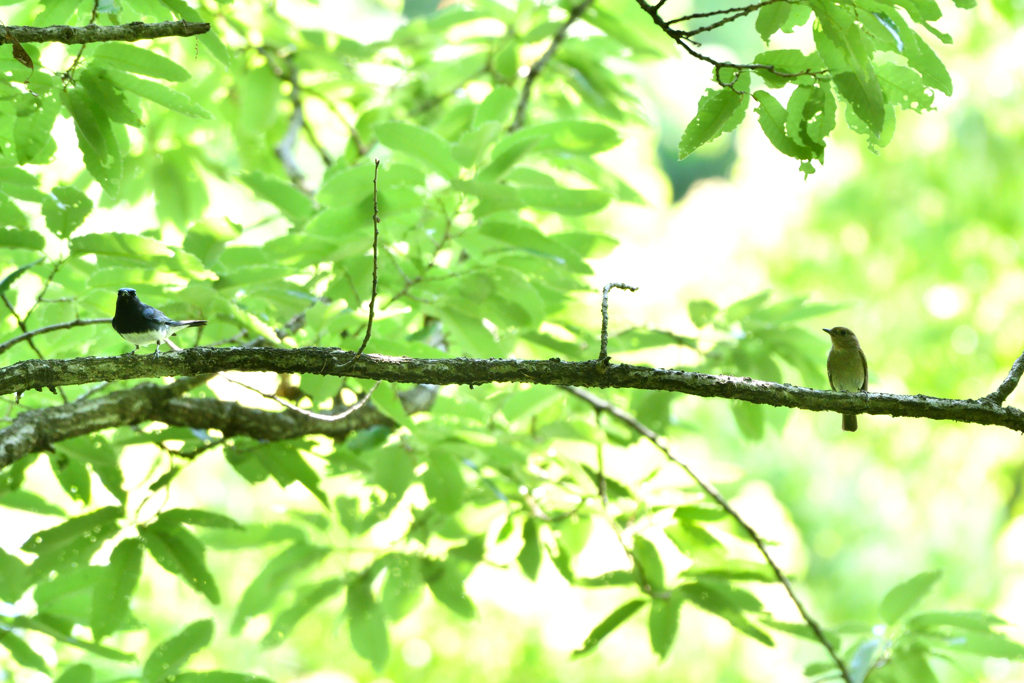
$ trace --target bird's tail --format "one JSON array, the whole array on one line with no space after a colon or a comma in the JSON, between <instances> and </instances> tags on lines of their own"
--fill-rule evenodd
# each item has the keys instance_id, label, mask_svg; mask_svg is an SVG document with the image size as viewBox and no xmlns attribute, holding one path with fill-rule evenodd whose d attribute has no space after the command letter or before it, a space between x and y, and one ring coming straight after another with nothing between
<instances>
[{"instance_id":1,"label":"bird's tail","mask_svg":"<svg viewBox=\"0 0 1024 683\"><path fill-rule=\"evenodd\" d=\"M858 424L857 423L857 416L854 414L844 414L842 418L842 427L843 431L853 432L857 431Z\"/></svg>"},{"instance_id":2,"label":"bird's tail","mask_svg":"<svg viewBox=\"0 0 1024 683\"><path fill-rule=\"evenodd\" d=\"M191 320L187 321L177 321L170 324L177 327L199 327L207 325L208 321L206 320Z\"/></svg>"}]
</instances>

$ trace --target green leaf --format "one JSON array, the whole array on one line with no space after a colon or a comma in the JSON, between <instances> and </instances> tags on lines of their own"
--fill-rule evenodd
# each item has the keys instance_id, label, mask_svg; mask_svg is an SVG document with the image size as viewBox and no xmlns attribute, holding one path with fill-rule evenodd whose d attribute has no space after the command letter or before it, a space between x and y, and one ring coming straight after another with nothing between
<instances>
[{"instance_id":1,"label":"green leaf","mask_svg":"<svg viewBox=\"0 0 1024 683\"><path fill-rule=\"evenodd\" d=\"M8 629L0 629L0 645L8 650L15 661L22 666L40 671L46 674L50 673L43 657L37 653L23 640L17 636Z\"/></svg>"},{"instance_id":2,"label":"green leaf","mask_svg":"<svg viewBox=\"0 0 1024 683\"><path fill-rule=\"evenodd\" d=\"M771 35L782 28L789 16L791 5L787 2L775 2L775 3L764 6L759 10L755 25L756 29L765 43L768 43Z\"/></svg>"},{"instance_id":3,"label":"green leaf","mask_svg":"<svg viewBox=\"0 0 1024 683\"><path fill-rule=\"evenodd\" d=\"M33 231L28 230L10 229L0 229L0 247L7 248L18 248L36 250L42 250L45 245L45 239L39 234Z\"/></svg>"},{"instance_id":4,"label":"green leaf","mask_svg":"<svg viewBox=\"0 0 1024 683\"><path fill-rule=\"evenodd\" d=\"M39 514L66 517L67 513L60 507L51 503L37 494L24 490L14 490L0 493L0 505L14 509L22 510Z\"/></svg>"},{"instance_id":5,"label":"green leaf","mask_svg":"<svg viewBox=\"0 0 1024 683\"><path fill-rule=\"evenodd\" d=\"M688 307L689 316L694 325L699 328L708 324L719 309L717 305L712 302L705 300L694 300L689 302Z\"/></svg>"},{"instance_id":6,"label":"green leaf","mask_svg":"<svg viewBox=\"0 0 1024 683\"><path fill-rule=\"evenodd\" d=\"M431 592L438 601L460 616L469 619L476 617L476 609L464 588L463 580L454 561L445 562L425 561L423 575Z\"/></svg>"},{"instance_id":7,"label":"green leaf","mask_svg":"<svg viewBox=\"0 0 1024 683\"><path fill-rule=\"evenodd\" d=\"M173 508L160 513L158 518L165 523L174 525L185 524L205 527L238 530L242 532L245 528L235 520L223 515L199 509Z\"/></svg>"},{"instance_id":8,"label":"green leaf","mask_svg":"<svg viewBox=\"0 0 1024 683\"><path fill-rule=\"evenodd\" d=\"M87 565L92 555L106 539L113 537L118 531L117 520L123 516L122 508L115 506L109 506L81 516L70 519L59 525L33 535L22 546L23 551L38 554L37 558L31 566L32 573L36 576L41 576L53 571L76 565Z\"/></svg>"},{"instance_id":9,"label":"green leaf","mask_svg":"<svg viewBox=\"0 0 1024 683\"><path fill-rule=\"evenodd\" d=\"M119 71L108 70L105 77L119 87L158 104L166 108L186 115L193 118L213 119L212 115L202 107L195 103L186 95L154 81L144 79Z\"/></svg>"},{"instance_id":10,"label":"green leaf","mask_svg":"<svg viewBox=\"0 0 1024 683\"><path fill-rule=\"evenodd\" d=\"M524 572L532 581L536 581L541 563L542 558L540 540L537 525L534 519L530 518L524 522L522 534L524 543L517 560Z\"/></svg>"},{"instance_id":11,"label":"green leaf","mask_svg":"<svg viewBox=\"0 0 1024 683\"><path fill-rule=\"evenodd\" d=\"M103 110L110 120L140 128L144 125L139 114L133 107L129 105L121 90L117 89L105 76L105 72L102 68L90 67L79 72L79 84L92 101L102 103Z\"/></svg>"},{"instance_id":12,"label":"green leaf","mask_svg":"<svg viewBox=\"0 0 1024 683\"><path fill-rule=\"evenodd\" d=\"M516 188L521 199L526 205L555 212L566 216L580 216L598 212L606 207L611 200L611 196L605 191L596 189L580 190L550 186L520 186Z\"/></svg>"},{"instance_id":13,"label":"green leaf","mask_svg":"<svg viewBox=\"0 0 1024 683\"><path fill-rule=\"evenodd\" d=\"M759 104L755 109L763 132L776 149L786 155L798 159L808 159L815 158L815 152L809 148L800 145L786 132L786 124L788 117L786 109L767 91L759 90L754 93L754 97Z\"/></svg>"},{"instance_id":14,"label":"green leaf","mask_svg":"<svg viewBox=\"0 0 1024 683\"><path fill-rule=\"evenodd\" d=\"M2 281L0 281L0 294L6 293L14 282L33 267L39 264L44 259L40 258L26 265L19 267L4 277Z\"/></svg>"},{"instance_id":15,"label":"green leaf","mask_svg":"<svg viewBox=\"0 0 1024 683\"><path fill-rule=\"evenodd\" d=\"M93 668L87 664L75 664L64 671L59 677L54 680L54 683L93 683L94 675Z\"/></svg>"},{"instance_id":16,"label":"green leaf","mask_svg":"<svg viewBox=\"0 0 1024 683\"><path fill-rule=\"evenodd\" d=\"M284 641L290 634L298 622L321 603L337 594L346 584L345 579L332 579L320 583L300 588L292 606L278 614L268 632L262 640L263 647L270 648L275 647Z\"/></svg>"},{"instance_id":17,"label":"green leaf","mask_svg":"<svg viewBox=\"0 0 1024 683\"><path fill-rule=\"evenodd\" d=\"M216 583L205 563L204 553L205 549L201 542L182 526L159 521L139 529L140 533L151 556L165 569L183 578L193 589L202 594L213 604L219 604L220 596Z\"/></svg>"},{"instance_id":18,"label":"green leaf","mask_svg":"<svg viewBox=\"0 0 1024 683\"><path fill-rule=\"evenodd\" d=\"M208 646L213 637L214 625L212 619L195 621L177 635L159 644L150 655L143 668L141 680L145 683L158 683L172 677L199 651Z\"/></svg>"},{"instance_id":19,"label":"green leaf","mask_svg":"<svg viewBox=\"0 0 1024 683\"><path fill-rule=\"evenodd\" d=\"M997 616L981 612L927 612L915 614L907 620L908 627L917 630L924 630L936 627L949 626L973 631L988 632L994 626L1006 623Z\"/></svg>"},{"instance_id":20,"label":"green leaf","mask_svg":"<svg viewBox=\"0 0 1024 683\"><path fill-rule=\"evenodd\" d=\"M909 66L920 73L925 85L936 88L947 95L952 95L952 81L947 69L928 45L923 38L907 27L905 32L901 27L901 36L905 36L905 47L904 52Z\"/></svg>"},{"instance_id":21,"label":"green leaf","mask_svg":"<svg viewBox=\"0 0 1024 683\"><path fill-rule=\"evenodd\" d=\"M673 644L678 628L681 604L677 593L673 592L669 599L652 599L648 626L652 649L664 660Z\"/></svg>"},{"instance_id":22,"label":"green leaf","mask_svg":"<svg viewBox=\"0 0 1024 683\"><path fill-rule=\"evenodd\" d=\"M524 127L505 137L497 144L492 152L492 157L497 158L508 152L522 149L537 152L555 151L576 155L590 156L617 147L622 139L620 133L612 127L599 123L580 120L565 120Z\"/></svg>"},{"instance_id":23,"label":"green leaf","mask_svg":"<svg viewBox=\"0 0 1024 683\"><path fill-rule=\"evenodd\" d=\"M258 460L283 488L295 481L298 481L329 509L330 506L326 495L320 487L320 477L305 460L296 448L289 449L260 449L256 451Z\"/></svg>"},{"instance_id":24,"label":"green leaf","mask_svg":"<svg viewBox=\"0 0 1024 683\"><path fill-rule=\"evenodd\" d=\"M962 635L950 638L939 645L947 649L988 657L994 657L1015 660L1024 660L1024 646L1001 633L985 633L969 632Z\"/></svg>"},{"instance_id":25,"label":"green leaf","mask_svg":"<svg viewBox=\"0 0 1024 683\"><path fill-rule=\"evenodd\" d=\"M798 49L767 50L759 54L754 58L754 62L774 67L776 73L759 69L758 74L769 88L778 88L794 82L804 85L812 85L815 78L809 74L801 76L796 75L806 72L817 72L825 70L825 64L817 53L806 55Z\"/></svg>"},{"instance_id":26,"label":"green leaf","mask_svg":"<svg viewBox=\"0 0 1024 683\"><path fill-rule=\"evenodd\" d=\"M93 203L88 197L78 190L72 187L54 187L42 203L42 212L45 218L48 229L60 238L67 239L76 228L80 227L93 208Z\"/></svg>"},{"instance_id":27,"label":"green leaf","mask_svg":"<svg viewBox=\"0 0 1024 683\"><path fill-rule=\"evenodd\" d=\"M414 469L416 465L416 457L398 444L377 450L371 464L372 472L372 481L386 491L390 496L401 497L415 478Z\"/></svg>"},{"instance_id":28,"label":"green leaf","mask_svg":"<svg viewBox=\"0 0 1024 683\"><path fill-rule=\"evenodd\" d=\"M71 114L79 135L79 139L84 141L102 161L112 153L118 153L116 149L112 150L108 149L108 140L110 136L109 121L102 109L92 106L92 101L83 89L75 88L62 92L62 102Z\"/></svg>"},{"instance_id":29,"label":"green leaf","mask_svg":"<svg viewBox=\"0 0 1024 683\"><path fill-rule=\"evenodd\" d=\"M459 172L459 166L452 153L451 144L432 131L424 128L401 122L391 122L377 125L375 130L381 143L393 150L401 152L420 161L429 168L449 181L457 179Z\"/></svg>"},{"instance_id":30,"label":"green leaf","mask_svg":"<svg viewBox=\"0 0 1024 683\"><path fill-rule=\"evenodd\" d=\"M453 513L461 508L465 489L465 485L459 463L454 456L446 452L434 450L428 456L429 467L422 476L422 480L429 498L442 512Z\"/></svg>"},{"instance_id":31,"label":"green leaf","mask_svg":"<svg viewBox=\"0 0 1024 683\"><path fill-rule=\"evenodd\" d=\"M474 116L473 127L478 128L488 122L495 122L503 126L508 120L520 94L517 90L507 85L497 85L478 107Z\"/></svg>"},{"instance_id":32,"label":"green leaf","mask_svg":"<svg viewBox=\"0 0 1024 683\"><path fill-rule=\"evenodd\" d=\"M108 42L98 45L93 52L93 59L103 64L118 70L135 73L154 78L172 81L184 81L191 78L191 74L184 68L170 59L150 50L143 49L130 44L113 42Z\"/></svg>"},{"instance_id":33,"label":"green leaf","mask_svg":"<svg viewBox=\"0 0 1024 683\"><path fill-rule=\"evenodd\" d=\"M931 589L941 576L941 571L930 571L921 573L891 589L881 602L879 612L887 624L895 624L907 611L915 606Z\"/></svg>"},{"instance_id":34,"label":"green leaf","mask_svg":"<svg viewBox=\"0 0 1024 683\"><path fill-rule=\"evenodd\" d=\"M350 624L350 634L354 650L362 657L370 661L379 673L387 663L389 652L388 634L382 609L375 603L371 590L371 576L366 576L349 584L346 610Z\"/></svg>"},{"instance_id":35,"label":"green leaf","mask_svg":"<svg viewBox=\"0 0 1024 683\"><path fill-rule=\"evenodd\" d=\"M419 558L400 553L391 553L383 559L387 568L381 595L381 605L389 619L396 621L407 615L422 601L425 584L421 569Z\"/></svg>"},{"instance_id":36,"label":"green leaf","mask_svg":"<svg viewBox=\"0 0 1024 683\"><path fill-rule=\"evenodd\" d=\"M316 546L311 546L303 542L297 542L269 561L260 573L247 588L239 601L231 627L231 634L238 635L249 618L261 613L268 612L276 599L295 575L310 568L324 558L329 553L328 549Z\"/></svg>"},{"instance_id":37,"label":"green leaf","mask_svg":"<svg viewBox=\"0 0 1024 683\"><path fill-rule=\"evenodd\" d=\"M582 646L572 654L574 658L582 656L592 651L599 645L601 641L641 608L647 601L640 599L636 599L622 605L600 623L589 635Z\"/></svg>"},{"instance_id":38,"label":"green leaf","mask_svg":"<svg viewBox=\"0 0 1024 683\"><path fill-rule=\"evenodd\" d=\"M94 233L71 239L69 252L74 256L85 254L102 254L106 255L131 257L144 262L149 261L154 257L171 257L174 252L168 248L161 242L151 238L123 233Z\"/></svg>"},{"instance_id":39,"label":"green leaf","mask_svg":"<svg viewBox=\"0 0 1024 683\"><path fill-rule=\"evenodd\" d=\"M634 537L633 556L642 571L645 582L655 591L661 591L665 589L663 565L657 549L651 541L641 536Z\"/></svg>"},{"instance_id":40,"label":"green leaf","mask_svg":"<svg viewBox=\"0 0 1024 683\"><path fill-rule=\"evenodd\" d=\"M0 549L0 576L4 577L0 584L0 600L9 603L15 603L24 593L32 583L27 567L20 559L11 555Z\"/></svg>"},{"instance_id":41,"label":"green leaf","mask_svg":"<svg viewBox=\"0 0 1024 683\"><path fill-rule=\"evenodd\" d=\"M736 128L745 116L749 95L741 94L728 87L717 90L708 89L699 101L697 114L686 127L679 144L679 160L683 160L703 145Z\"/></svg>"},{"instance_id":42,"label":"green leaf","mask_svg":"<svg viewBox=\"0 0 1024 683\"><path fill-rule=\"evenodd\" d=\"M173 683L276 683L270 679L262 676L257 676L250 673L241 673L216 670L210 671L198 672L188 672L177 674L172 679Z\"/></svg>"},{"instance_id":43,"label":"green leaf","mask_svg":"<svg viewBox=\"0 0 1024 683\"><path fill-rule=\"evenodd\" d=\"M26 93L16 99L17 118L14 129L14 139L17 146L17 158L19 164L34 163L46 163L56 149L56 146L50 132L61 109L61 100L53 93L38 95Z\"/></svg>"},{"instance_id":44,"label":"green leaf","mask_svg":"<svg viewBox=\"0 0 1024 683\"><path fill-rule=\"evenodd\" d=\"M293 185L284 181L259 172L242 174L241 180L252 189L258 197L273 204L281 210L292 222L299 223L308 219L313 214L313 204L311 199Z\"/></svg>"},{"instance_id":45,"label":"green leaf","mask_svg":"<svg viewBox=\"0 0 1024 683\"><path fill-rule=\"evenodd\" d=\"M887 101L892 104L899 105L902 109L920 112L930 110L935 96L926 88L920 75L912 69L891 63L886 63L878 66L877 71L878 78L887 96Z\"/></svg>"},{"instance_id":46,"label":"green leaf","mask_svg":"<svg viewBox=\"0 0 1024 683\"><path fill-rule=\"evenodd\" d=\"M93 595L92 616L92 632L97 641L119 629L129 618L129 605L141 575L143 551L142 542L137 538L123 540L112 552L109 563L103 570L100 581L96 585Z\"/></svg>"},{"instance_id":47,"label":"green leaf","mask_svg":"<svg viewBox=\"0 0 1024 683\"><path fill-rule=\"evenodd\" d=\"M134 655L122 652L73 637L43 621L37 618L19 617L14 620L14 627L34 630L44 633L58 641L111 660L122 662L133 663L137 660Z\"/></svg>"},{"instance_id":48,"label":"green leaf","mask_svg":"<svg viewBox=\"0 0 1024 683\"><path fill-rule=\"evenodd\" d=\"M869 39L846 9L823 0L810 0L821 29L814 31L815 44L829 69L839 92L851 105L857 116L867 124L875 137L880 137L885 121L884 95L872 66L871 57L873 46Z\"/></svg>"}]
</instances>

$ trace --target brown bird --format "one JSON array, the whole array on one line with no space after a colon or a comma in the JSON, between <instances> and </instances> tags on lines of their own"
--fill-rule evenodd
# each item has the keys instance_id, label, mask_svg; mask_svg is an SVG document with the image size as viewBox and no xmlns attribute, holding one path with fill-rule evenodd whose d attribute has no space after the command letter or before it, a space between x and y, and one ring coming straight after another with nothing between
<instances>
[{"instance_id":1,"label":"brown bird","mask_svg":"<svg viewBox=\"0 0 1024 683\"><path fill-rule=\"evenodd\" d=\"M832 345L827 361L827 372L831 388L835 391L851 392L866 391L868 384L868 370L866 358L854 333L846 327L835 327L830 329L822 329L831 336ZM855 414L843 414L842 430L852 432L857 431L857 418Z\"/></svg>"}]
</instances>

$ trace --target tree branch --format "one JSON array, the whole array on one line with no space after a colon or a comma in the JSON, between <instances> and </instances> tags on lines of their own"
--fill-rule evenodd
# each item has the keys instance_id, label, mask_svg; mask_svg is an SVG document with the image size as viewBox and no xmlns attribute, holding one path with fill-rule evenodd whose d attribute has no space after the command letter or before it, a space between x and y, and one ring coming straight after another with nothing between
<instances>
[{"instance_id":1,"label":"tree branch","mask_svg":"<svg viewBox=\"0 0 1024 683\"><path fill-rule=\"evenodd\" d=\"M1016 388L1024 372L1024 353L1013 364L1010 371L1007 376L996 390L983 398L982 400L991 401L998 405L1003 403Z\"/></svg>"},{"instance_id":2,"label":"tree branch","mask_svg":"<svg viewBox=\"0 0 1024 683\"><path fill-rule=\"evenodd\" d=\"M176 36L187 37L206 33L210 31L210 24L182 21L168 21L159 23L148 24L141 22L134 22L122 25L107 26L91 25L74 27L61 25L45 27L21 26L7 26L8 30L19 43L29 43L55 42L67 44L81 44L116 41L127 42ZM0 44L5 43L5 36L0 33Z\"/></svg>"},{"instance_id":3,"label":"tree branch","mask_svg":"<svg viewBox=\"0 0 1024 683\"><path fill-rule=\"evenodd\" d=\"M795 592L788 578L771 556L764 541L759 535L728 502L715 486L698 475L686 460L677 455L662 437L637 419L633 415L586 391L573 387L564 387L573 395L589 403L599 412L607 412L646 438L662 451L669 460L683 468L693 481L742 527L754 543L797 608L802 617L817 639L826 649L841 673L843 680L849 683L853 681L845 664L819 625L807 610Z\"/></svg>"},{"instance_id":4,"label":"tree branch","mask_svg":"<svg viewBox=\"0 0 1024 683\"><path fill-rule=\"evenodd\" d=\"M180 397L184 392L200 383L199 378L187 378L168 385L146 383L90 400L22 412L9 427L0 431L0 470L30 453L49 448L53 443L105 429L151 421L204 430L218 429L225 437L242 436L269 441L285 440L311 434L319 434L335 438L343 438L353 431L394 422L370 404L340 407L341 419L325 419L333 416L310 414L293 410L275 412L241 406L234 402ZM419 386L398 394L403 407L410 414L429 410L436 396L436 388Z\"/></svg>"},{"instance_id":5,"label":"tree branch","mask_svg":"<svg viewBox=\"0 0 1024 683\"><path fill-rule=\"evenodd\" d=\"M593 4L594 0L584 0L571 10L569 17L554 36L550 45L544 54L532 65L524 83L523 88L514 119L508 131L513 132L522 127L525 121L526 110L534 81L550 60L565 37L570 26Z\"/></svg>"},{"instance_id":6,"label":"tree branch","mask_svg":"<svg viewBox=\"0 0 1024 683\"><path fill-rule=\"evenodd\" d=\"M47 388L117 380L194 375L228 371L272 372L350 377L404 383L439 385L461 384L470 386L507 382L544 385L661 390L706 397L729 398L767 405L815 411L912 417L1001 426L1024 433L1024 411L983 400L959 400L925 396L861 392L855 393L824 391L752 379L593 361L565 362L556 358L545 361L459 358L424 359L367 354L357 357L353 352L327 347L311 347L295 349L198 347L156 356L85 357L67 360L26 360L0 369L0 395Z\"/></svg>"},{"instance_id":7,"label":"tree branch","mask_svg":"<svg viewBox=\"0 0 1024 683\"><path fill-rule=\"evenodd\" d=\"M10 348L20 342L28 340L37 335L59 330L94 324L110 323L112 318L105 318L101 319L81 319L47 326L28 331L1 344L0 345L0 354L2 354Z\"/></svg>"},{"instance_id":8,"label":"tree branch","mask_svg":"<svg viewBox=\"0 0 1024 683\"><path fill-rule=\"evenodd\" d=\"M774 65L755 63L741 64L718 60L697 51L692 45L700 46L690 36L719 26L745 15L747 10L752 11L764 5L789 0L771 0L746 7L729 10L721 10L707 15L736 11L741 13L710 26L688 32L673 28L670 24L702 16L701 14L690 15L671 21L666 21L657 13L664 3L651 4L645 0L636 0L637 4L649 15L656 25L691 56L712 65L715 69L714 78L720 85L731 87L731 83L723 83L720 77L720 72L724 67L740 71L764 71L780 77L793 79L806 75L818 77L829 72L825 70L815 71L809 70L793 73L778 70Z\"/></svg>"}]
</instances>

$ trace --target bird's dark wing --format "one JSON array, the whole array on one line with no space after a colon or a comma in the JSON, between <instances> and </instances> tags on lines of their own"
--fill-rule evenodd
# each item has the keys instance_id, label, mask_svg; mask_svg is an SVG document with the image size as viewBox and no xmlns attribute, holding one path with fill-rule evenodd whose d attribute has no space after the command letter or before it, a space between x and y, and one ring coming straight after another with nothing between
<instances>
[{"instance_id":1,"label":"bird's dark wing","mask_svg":"<svg viewBox=\"0 0 1024 683\"><path fill-rule=\"evenodd\" d=\"M160 311L151 306L143 304L140 301L141 307L140 313L145 319L158 324L166 324L174 322L170 318Z\"/></svg>"}]
</instances>

